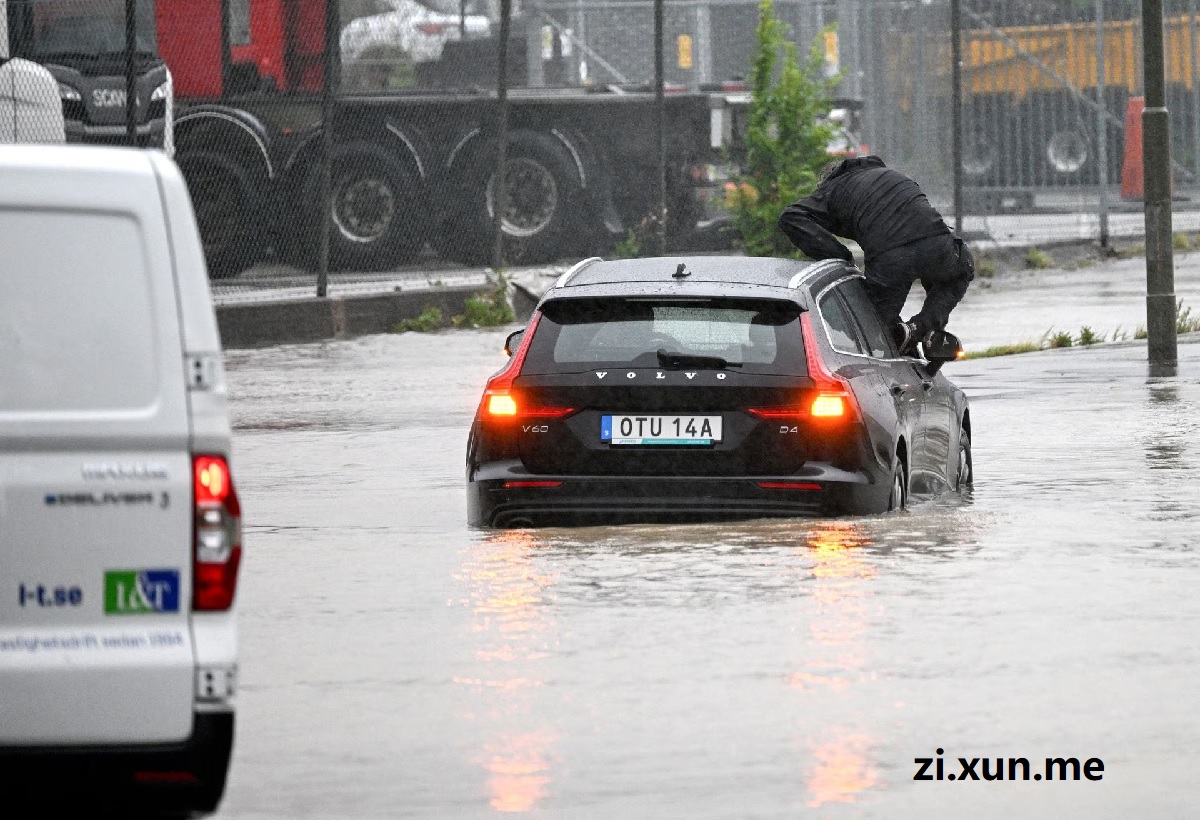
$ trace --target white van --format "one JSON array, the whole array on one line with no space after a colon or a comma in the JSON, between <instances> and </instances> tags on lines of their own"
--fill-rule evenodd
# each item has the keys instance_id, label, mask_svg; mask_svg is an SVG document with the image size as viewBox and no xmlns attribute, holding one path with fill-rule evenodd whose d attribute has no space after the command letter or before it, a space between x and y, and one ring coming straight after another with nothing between
<instances>
[{"instance_id":1,"label":"white van","mask_svg":"<svg viewBox=\"0 0 1200 820\"><path fill-rule=\"evenodd\" d=\"M241 549L240 508L229 470L230 430L220 344L197 227L184 181L174 164L159 152L97 147L7 146L0 153L0 792L4 805L38 805L37 815L56 816L65 799L80 795L88 807L107 810L131 803L170 814L215 810L223 791L232 745L237 652L233 604Z\"/></svg>"}]
</instances>

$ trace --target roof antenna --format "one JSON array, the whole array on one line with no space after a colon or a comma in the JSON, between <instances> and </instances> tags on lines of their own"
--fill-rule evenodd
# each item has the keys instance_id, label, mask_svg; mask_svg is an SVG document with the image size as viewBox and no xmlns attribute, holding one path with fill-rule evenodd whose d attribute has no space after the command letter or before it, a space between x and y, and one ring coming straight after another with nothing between
<instances>
[{"instance_id":1,"label":"roof antenna","mask_svg":"<svg viewBox=\"0 0 1200 820\"><path fill-rule=\"evenodd\" d=\"M686 271L686 264L682 262L678 264L676 271L673 273L673 278L681 279L691 275L690 271Z\"/></svg>"}]
</instances>

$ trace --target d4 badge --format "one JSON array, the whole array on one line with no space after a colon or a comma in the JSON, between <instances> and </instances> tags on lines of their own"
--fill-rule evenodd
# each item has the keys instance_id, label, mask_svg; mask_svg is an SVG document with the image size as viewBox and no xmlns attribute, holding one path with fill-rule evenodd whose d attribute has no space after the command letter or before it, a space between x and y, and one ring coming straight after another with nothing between
<instances>
[{"instance_id":1,"label":"d4 badge","mask_svg":"<svg viewBox=\"0 0 1200 820\"><path fill-rule=\"evenodd\" d=\"M179 570L156 569L152 570L129 570L107 571L105 575L105 613L111 615L128 615L170 613L179 611L180 583Z\"/></svg>"}]
</instances>

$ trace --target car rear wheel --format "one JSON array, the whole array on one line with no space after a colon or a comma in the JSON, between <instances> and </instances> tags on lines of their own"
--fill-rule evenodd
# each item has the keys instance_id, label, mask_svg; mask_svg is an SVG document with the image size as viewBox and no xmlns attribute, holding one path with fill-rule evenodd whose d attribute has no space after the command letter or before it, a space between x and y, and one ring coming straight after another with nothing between
<instances>
[{"instance_id":1,"label":"car rear wheel","mask_svg":"<svg viewBox=\"0 0 1200 820\"><path fill-rule=\"evenodd\" d=\"M956 475L955 490L960 493L969 491L973 486L973 466L971 444L969 435L964 429L960 434L960 439L958 457L958 464Z\"/></svg>"},{"instance_id":2,"label":"car rear wheel","mask_svg":"<svg viewBox=\"0 0 1200 820\"><path fill-rule=\"evenodd\" d=\"M891 492L889 496L887 512L900 511L906 509L909 495L908 489L907 474L901 460L898 455L894 460Z\"/></svg>"}]
</instances>

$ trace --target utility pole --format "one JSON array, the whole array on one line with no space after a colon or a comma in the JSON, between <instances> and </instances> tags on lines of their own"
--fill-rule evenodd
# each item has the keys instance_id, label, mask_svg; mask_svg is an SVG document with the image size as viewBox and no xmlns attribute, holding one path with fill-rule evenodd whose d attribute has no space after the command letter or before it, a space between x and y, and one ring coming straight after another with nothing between
<instances>
[{"instance_id":1,"label":"utility pole","mask_svg":"<svg viewBox=\"0 0 1200 820\"><path fill-rule=\"evenodd\" d=\"M1151 376L1173 376L1177 373L1176 303L1174 289L1169 127L1169 113L1165 104L1164 56L1162 0L1142 0L1143 36L1143 68L1146 106L1142 115L1147 294L1147 323L1149 370Z\"/></svg>"}]
</instances>

